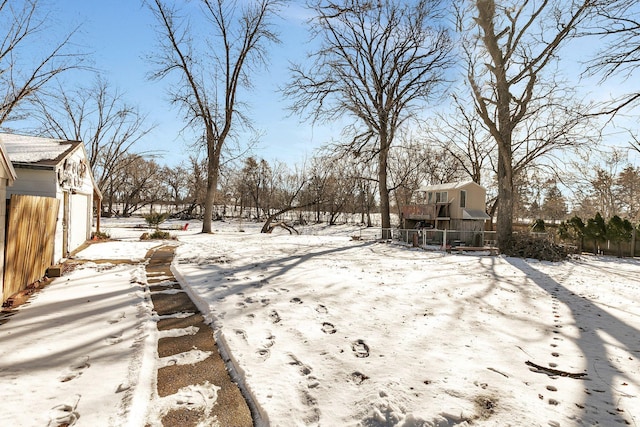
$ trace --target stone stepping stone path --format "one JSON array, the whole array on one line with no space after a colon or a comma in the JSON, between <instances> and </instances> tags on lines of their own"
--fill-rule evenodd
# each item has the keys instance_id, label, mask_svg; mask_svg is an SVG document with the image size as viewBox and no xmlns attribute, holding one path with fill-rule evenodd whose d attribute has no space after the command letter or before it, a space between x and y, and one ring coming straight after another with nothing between
<instances>
[{"instance_id":1,"label":"stone stepping stone path","mask_svg":"<svg viewBox=\"0 0 640 427\"><path fill-rule=\"evenodd\" d=\"M146 268L147 279L155 312L160 319L156 324L160 335L158 346L159 367L157 374L157 396L171 403L171 409L161 419L163 427L184 427L217 423L222 426L251 427L253 423L251 412L237 385L231 379L218 350L211 327L205 323L203 316L176 279L171 271L170 266L174 256L175 246L167 245L149 251L147 255L148 262ZM175 334L170 331L177 330Z\"/></svg>"}]
</instances>

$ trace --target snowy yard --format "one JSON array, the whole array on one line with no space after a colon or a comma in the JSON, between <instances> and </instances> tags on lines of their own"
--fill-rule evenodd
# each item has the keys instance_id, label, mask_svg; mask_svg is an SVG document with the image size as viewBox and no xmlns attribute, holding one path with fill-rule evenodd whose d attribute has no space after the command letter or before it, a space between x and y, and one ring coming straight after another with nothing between
<instances>
[{"instance_id":1,"label":"snowy yard","mask_svg":"<svg viewBox=\"0 0 640 427\"><path fill-rule=\"evenodd\" d=\"M387 426L521 425L541 426L640 425L640 261L588 256L559 264L502 257L429 252L367 239L350 239L358 230L344 227L307 228L304 235L259 234L259 224L215 223L216 234L203 236L193 224L188 232L176 231L180 241L173 267L176 275L217 330L218 338L233 360L240 381L259 412L258 425ZM8 425L3 417L23 425L45 425L57 403L66 405L79 415L76 425L143 425L144 413L158 403L145 401L153 387L148 374L155 366L154 352L145 346L157 332L141 292L133 290L131 282L142 279L138 266L116 266L101 273L91 263L50 285L0 328L0 375L2 379L0 424ZM116 223L104 227L124 242L94 244L79 256L87 258L142 258L150 244L135 241L141 230L119 228ZM83 314L61 318L55 313L80 311L71 307L84 299L109 301ZM57 324L71 322L78 327L76 335L60 332ZM74 343L72 353L56 354L56 342ZM77 380L61 382L61 375L83 373ZM43 305L38 320L24 315L37 309ZM93 351L90 362L83 358L89 350ZM110 399L98 400L100 392Z\"/></svg>"}]
</instances>

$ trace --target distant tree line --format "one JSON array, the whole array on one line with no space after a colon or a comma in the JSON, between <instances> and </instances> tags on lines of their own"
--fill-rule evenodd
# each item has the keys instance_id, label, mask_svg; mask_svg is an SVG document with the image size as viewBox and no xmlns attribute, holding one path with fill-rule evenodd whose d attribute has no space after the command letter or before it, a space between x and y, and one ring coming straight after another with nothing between
<instances>
[{"instance_id":1,"label":"distant tree line","mask_svg":"<svg viewBox=\"0 0 640 427\"><path fill-rule=\"evenodd\" d=\"M360 223L372 226L372 214L380 214L374 169L361 168L356 159L320 153L304 167L291 167L279 161L270 163L263 159L251 156L236 162L227 162L221 170L221 176L216 193L212 220L228 217L241 217L262 221L277 213L283 214L295 210L305 212L305 216L297 218L297 222L324 222L335 224L344 212L356 217ZM174 217L203 219L205 202L206 172L205 160L192 155L188 161L175 166L161 166L154 160L140 155L130 154L121 157L122 162L116 173L109 174L101 188L103 194L102 215L107 216L117 215L128 216L151 210L169 211ZM394 209L399 215L399 207L410 202L411 195L422 182L446 182L464 178L463 170L453 157L446 160L446 152L427 151L418 156L413 148L393 156L393 185L395 198Z\"/></svg>"}]
</instances>

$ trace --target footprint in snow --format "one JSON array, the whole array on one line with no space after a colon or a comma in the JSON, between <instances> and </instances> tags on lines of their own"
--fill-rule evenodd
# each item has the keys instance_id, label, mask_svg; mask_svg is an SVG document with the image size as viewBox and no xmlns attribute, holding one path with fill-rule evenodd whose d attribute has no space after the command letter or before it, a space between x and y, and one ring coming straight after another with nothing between
<instances>
[{"instance_id":1,"label":"footprint in snow","mask_svg":"<svg viewBox=\"0 0 640 427\"><path fill-rule=\"evenodd\" d=\"M105 337L105 342L109 345L114 345L119 343L123 341L122 337L123 333L121 330L120 332L110 335L106 338Z\"/></svg>"},{"instance_id":2,"label":"footprint in snow","mask_svg":"<svg viewBox=\"0 0 640 427\"><path fill-rule=\"evenodd\" d=\"M122 312L110 319L108 321L109 324L114 324L119 322L123 319L127 317L126 316L124 312Z\"/></svg>"},{"instance_id":3,"label":"footprint in snow","mask_svg":"<svg viewBox=\"0 0 640 427\"><path fill-rule=\"evenodd\" d=\"M296 356L292 354L288 354L288 355L291 360L288 364L295 366L299 368L299 371L302 376L306 376L310 374L312 372L312 368L309 366L301 362Z\"/></svg>"},{"instance_id":4,"label":"footprint in snow","mask_svg":"<svg viewBox=\"0 0 640 427\"><path fill-rule=\"evenodd\" d=\"M328 312L327 307L321 304L317 306L315 310L319 313L326 314Z\"/></svg>"},{"instance_id":5,"label":"footprint in snow","mask_svg":"<svg viewBox=\"0 0 640 427\"><path fill-rule=\"evenodd\" d=\"M277 323L278 323L282 320L277 312L278 311L272 310L269 314L269 316L274 324Z\"/></svg>"},{"instance_id":6,"label":"footprint in snow","mask_svg":"<svg viewBox=\"0 0 640 427\"><path fill-rule=\"evenodd\" d=\"M362 340L360 339L361 340L354 341L352 344L352 349L354 353L355 356L359 358L365 358L369 356L369 348L367 344Z\"/></svg>"},{"instance_id":7,"label":"footprint in snow","mask_svg":"<svg viewBox=\"0 0 640 427\"><path fill-rule=\"evenodd\" d=\"M247 339L247 335L245 331L241 329L235 329L234 331L236 335L240 337L246 342L248 341Z\"/></svg>"},{"instance_id":8,"label":"footprint in snow","mask_svg":"<svg viewBox=\"0 0 640 427\"><path fill-rule=\"evenodd\" d=\"M291 299L290 302L296 304L302 304L303 302L300 298L296 297L295 297Z\"/></svg>"},{"instance_id":9,"label":"footprint in snow","mask_svg":"<svg viewBox=\"0 0 640 427\"><path fill-rule=\"evenodd\" d=\"M263 361L268 359L270 356L270 350L265 348L261 349L257 349L256 353L260 359L264 360Z\"/></svg>"},{"instance_id":10,"label":"footprint in snow","mask_svg":"<svg viewBox=\"0 0 640 427\"><path fill-rule=\"evenodd\" d=\"M350 375L351 379L356 385L360 385L361 384L369 378L368 376L360 372L356 371Z\"/></svg>"},{"instance_id":11,"label":"footprint in snow","mask_svg":"<svg viewBox=\"0 0 640 427\"><path fill-rule=\"evenodd\" d=\"M268 348L272 347L275 343L275 336L270 333L269 334L265 339L264 344L263 342L263 347Z\"/></svg>"},{"instance_id":12,"label":"footprint in snow","mask_svg":"<svg viewBox=\"0 0 640 427\"><path fill-rule=\"evenodd\" d=\"M322 331L327 334L333 334L337 331L334 325L328 322L324 322L322 326Z\"/></svg>"},{"instance_id":13,"label":"footprint in snow","mask_svg":"<svg viewBox=\"0 0 640 427\"><path fill-rule=\"evenodd\" d=\"M88 363L89 357L85 356L77 360L76 362L69 366L68 370L59 377L59 382L67 382L72 380L82 375L85 369L89 368L90 364Z\"/></svg>"},{"instance_id":14,"label":"footprint in snow","mask_svg":"<svg viewBox=\"0 0 640 427\"><path fill-rule=\"evenodd\" d=\"M76 395L76 402L72 405L64 404L60 404L55 406L49 410L49 420L48 427L69 426L75 425L80 416L76 410L80 397L79 395Z\"/></svg>"}]
</instances>

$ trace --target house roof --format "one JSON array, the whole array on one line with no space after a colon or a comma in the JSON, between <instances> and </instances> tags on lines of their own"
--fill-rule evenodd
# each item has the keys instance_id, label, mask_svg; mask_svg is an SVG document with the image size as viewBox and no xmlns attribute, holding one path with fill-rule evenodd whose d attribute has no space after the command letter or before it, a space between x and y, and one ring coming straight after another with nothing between
<instances>
[{"instance_id":1,"label":"house roof","mask_svg":"<svg viewBox=\"0 0 640 427\"><path fill-rule=\"evenodd\" d=\"M0 133L0 144L4 144L11 165L18 167L39 168L55 170L55 167L61 163L75 151L79 149L83 151L85 159L87 157L84 145L81 141L71 141L60 139L31 136L4 133ZM91 180L95 196L102 200L102 196L89 167L89 176Z\"/></svg>"},{"instance_id":2,"label":"house roof","mask_svg":"<svg viewBox=\"0 0 640 427\"><path fill-rule=\"evenodd\" d=\"M0 140L4 145L10 160L15 166L24 165L42 166L43 167L52 168L60 163L79 146L83 144L78 141L69 141L58 139L29 136L3 133L0 133Z\"/></svg>"},{"instance_id":3,"label":"house roof","mask_svg":"<svg viewBox=\"0 0 640 427\"><path fill-rule=\"evenodd\" d=\"M17 176L6 150L4 144L0 138L0 166L4 167L4 169L8 172L9 176L9 186L17 179Z\"/></svg>"},{"instance_id":4,"label":"house roof","mask_svg":"<svg viewBox=\"0 0 640 427\"><path fill-rule=\"evenodd\" d=\"M441 191L448 190L459 189L470 186L474 186L480 188L484 190L484 188L478 184L472 181L464 181L460 182L456 182L437 184L419 188L417 191L426 191L424 192L433 191Z\"/></svg>"},{"instance_id":5,"label":"house roof","mask_svg":"<svg viewBox=\"0 0 640 427\"><path fill-rule=\"evenodd\" d=\"M485 212L481 210L467 209L463 209L463 219L467 220L488 220L492 218Z\"/></svg>"}]
</instances>

